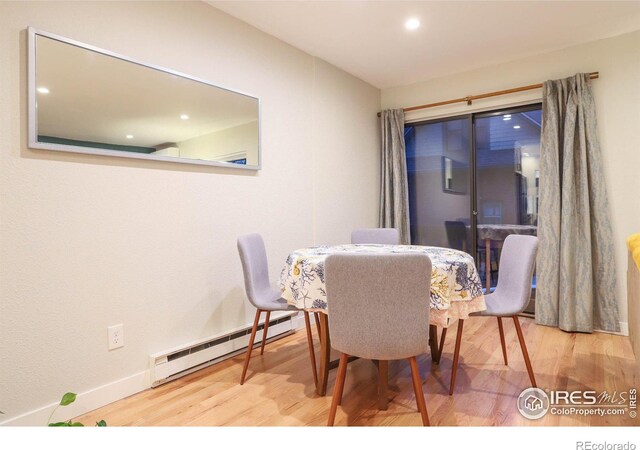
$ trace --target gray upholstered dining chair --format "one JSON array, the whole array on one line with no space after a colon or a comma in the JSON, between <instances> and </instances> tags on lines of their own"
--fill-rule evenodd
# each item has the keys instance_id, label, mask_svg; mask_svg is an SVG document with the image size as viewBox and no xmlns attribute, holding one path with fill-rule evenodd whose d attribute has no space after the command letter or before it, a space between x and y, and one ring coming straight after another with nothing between
<instances>
[{"instance_id":1,"label":"gray upholstered dining chair","mask_svg":"<svg viewBox=\"0 0 640 450\"><path fill-rule=\"evenodd\" d=\"M398 230L394 228L370 228L366 229L357 229L352 231L351 236L351 244L373 244L396 245L400 244L400 239Z\"/></svg>"},{"instance_id":2,"label":"gray upholstered dining chair","mask_svg":"<svg viewBox=\"0 0 640 450\"><path fill-rule=\"evenodd\" d=\"M538 238L534 236L516 235L508 235L504 242L500 258L498 282L494 292L485 296L486 310L471 315L497 317L504 362L507 366L507 354L502 321L502 317L509 317L513 320L529 377L533 387L537 387L533 371L518 316L526 307L530 301L531 285L533 275L538 244ZM449 395L453 394L454 389L464 321L459 319L453 362Z\"/></svg>"},{"instance_id":3,"label":"gray upholstered dining chair","mask_svg":"<svg viewBox=\"0 0 640 450\"><path fill-rule=\"evenodd\" d=\"M261 355L263 354L268 332L270 313L274 311L300 311L289 304L280 296L280 292L272 287L269 280L267 256L263 240L259 234L248 234L237 238L237 245L243 269L246 294L251 304L257 309L243 368L240 384L244 383L257 331L261 313L266 312L261 348ZM308 344L314 381L316 386L318 382L313 343L311 333L310 321L308 312L304 311Z\"/></svg>"},{"instance_id":4,"label":"gray upholstered dining chair","mask_svg":"<svg viewBox=\"0 0 640 450\"><path fill-rule=\"evenodd\" d=\"M327 257L325 264L325 274L327 297L330 311L329 326L332 347L341 352L337 377L328 422L329 427L334 424L337 406L341 403L349 355L380 361L408 359L411 367L413 385L417 404L425 426L430 425L416 357L428 351L430 298L431 264L429 257L423 254L400 254L382 255L360 254L337 254Z\"/></svg>"}]
</instances>

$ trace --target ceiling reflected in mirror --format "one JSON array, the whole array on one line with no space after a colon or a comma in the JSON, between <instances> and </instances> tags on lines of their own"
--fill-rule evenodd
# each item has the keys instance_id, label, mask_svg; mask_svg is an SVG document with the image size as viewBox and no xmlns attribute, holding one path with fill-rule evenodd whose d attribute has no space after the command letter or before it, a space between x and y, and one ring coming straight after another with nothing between
<instances>
[{"instance_id":1,"label":"ceiling reflected in mirror","mask_svg":"<svg viewBox=\"0 0 640 450\"><path fill-rule=\"evenodd\" d=\"M30 46L29 83L31 109L30 122L30 146L36 148L201 164L208 164L256 169L260 169L260 144L259 99L227 89L169 70L143 64L113 53L47 33L29 29Z\"/></svg>"}]
</instances>

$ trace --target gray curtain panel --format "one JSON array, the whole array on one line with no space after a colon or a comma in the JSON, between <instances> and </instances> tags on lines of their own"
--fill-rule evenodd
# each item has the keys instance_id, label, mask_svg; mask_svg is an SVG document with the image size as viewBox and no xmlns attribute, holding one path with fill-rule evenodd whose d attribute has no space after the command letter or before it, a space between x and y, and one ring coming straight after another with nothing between
<instances>
[{"instance_id":1,"label":"gray curtain panel","mask_svg":"<svg viewBox=\"0 0 640 450\"><path fill-rule=\"evenodd\" d=\"M404 111L400 109L381 111L381 140L382 146L380 212L379 222L381 227L394 228L399 230L401 244L410 244L409 212L408 186L404 134Z\"/></svg>"},{"instance_id":2,"label":"gray curtain panel","mask_svg":"<svg viewBox=\"0 0 640 450\"><path fill-rule=\"evenodd\" d=\"M557 327L566 331L591 332L595 329L619 331L619 314L615 296L616 280L612 234L609 216L601 153L597 133L595 106L588 74L578 74L570 78L545 82L543 88L543 117L541 147L538 236L540 240L537 261L536 323Z\"/></svg>"}]
</instances>

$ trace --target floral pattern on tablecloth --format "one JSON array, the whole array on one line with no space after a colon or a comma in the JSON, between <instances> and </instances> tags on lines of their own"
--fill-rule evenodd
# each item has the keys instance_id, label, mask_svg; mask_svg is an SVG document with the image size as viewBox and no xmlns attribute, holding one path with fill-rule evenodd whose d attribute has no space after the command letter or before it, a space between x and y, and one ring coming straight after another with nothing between
<instances>
[{"instance_id":1,"label":"floral pattern on tablecloth","mask_svg":"<svg viewBox=\"0 0 640 450\"><path fill-rule=\"evenodd\" d=\"M468 313L485 310L482 286L480 278L471 255L461 251L437 247L394 245L350 245L326 246L299 249L289 255L282 270L279 282L283 298L290 304L300 309L312 310L327 312L328 308L325 284L324 263L327 256L338 253L423 253L428 255L432 262L431 290L430 294L431 308L444 313L436 316L443 318L444 326L448 326L447 311L457 302L469 302L459 307L451 316L455 319L468 317Z\"/></svg>"}]
</instances>

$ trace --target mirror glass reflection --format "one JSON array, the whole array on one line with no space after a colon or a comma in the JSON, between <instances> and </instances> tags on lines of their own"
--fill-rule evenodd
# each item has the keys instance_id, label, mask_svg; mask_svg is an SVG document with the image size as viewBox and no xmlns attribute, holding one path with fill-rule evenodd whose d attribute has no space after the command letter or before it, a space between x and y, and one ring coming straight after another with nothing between
<instances>
[{"instance_id":1,"label":"mirror glass reflection","mask_svg":"<svg viewBox=\"0 0 640 450\"><path fill-rule=\"evenodd\" d=\"M118 154L123 156L171 160L196 163L210 163L238 167L257 168L260 162L259 151L259 100L255 98L162 70L144 65L40 34L35 34L35 83L33 87L36 114L35 129L36 147L87 153Z\"/></svg>"}]
</instances>

